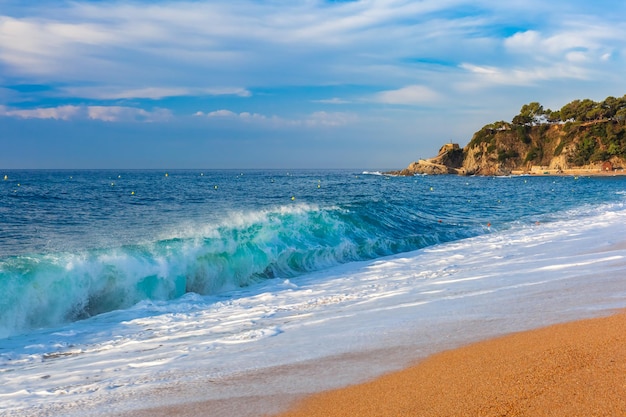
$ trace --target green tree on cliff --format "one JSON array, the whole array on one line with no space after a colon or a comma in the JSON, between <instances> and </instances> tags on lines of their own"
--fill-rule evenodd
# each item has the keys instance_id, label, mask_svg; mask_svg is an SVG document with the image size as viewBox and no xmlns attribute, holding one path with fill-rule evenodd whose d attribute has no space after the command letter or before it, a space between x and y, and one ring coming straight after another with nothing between
<instances>
[{"instance_id":1,"label":"green tree on cliff","mask_svg":"<svg viewBox=\"0 0 626 417\"><path fill-rule=\"evenodd\" d=\"M535 120L535 118L545 114L543 107L540 103L536 102L531 102L531 103L523 105L520 111L520 113L513 118L512 123L516 125L525 125L533 123Z\"/></svg>"}]
</instances>

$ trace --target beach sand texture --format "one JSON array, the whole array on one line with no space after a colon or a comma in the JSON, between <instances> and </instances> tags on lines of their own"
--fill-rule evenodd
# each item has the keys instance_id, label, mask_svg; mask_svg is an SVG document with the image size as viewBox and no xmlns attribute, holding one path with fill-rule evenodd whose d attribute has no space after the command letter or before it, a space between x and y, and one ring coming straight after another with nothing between
<instances>
[{"instance_id":1,"label":"beach sand texture","mask_svg":"<svg viewBox=\"0 0 626 417\"><path fill-rule=\"evenodd\" d=\"M505 336L434 355L410 368L383 376L370 382L314 395L303 400L290 411L279 417L322 416L470 416L474 417L517 416L585 416L626 416L626 311L613 316L573 322Z\"/></svg>"}]
</instances>

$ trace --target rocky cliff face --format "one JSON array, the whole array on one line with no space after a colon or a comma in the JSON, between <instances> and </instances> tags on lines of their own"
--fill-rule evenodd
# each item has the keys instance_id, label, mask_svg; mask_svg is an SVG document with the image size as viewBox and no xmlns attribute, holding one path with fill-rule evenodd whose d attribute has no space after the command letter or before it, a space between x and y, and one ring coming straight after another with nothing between
<instances>
[{"instance_id":1,"label":"rocky cliff face","mask_svg":"<svg viewBox=\"0 0 626 417\"><path fill-rule=\"evenodd\" d=\"M407 175L426 174L430 175L449 174L463 174L462 167L465 156L463 151L458 144L454 144L450 143L443 146L436 157L411 163L406 169L399 171L392 172L392 174L401 175Z\"/></svg>"},{"instance_id":2,"label":"rocky cliff face","mask_svg":"<svg viewBox=\"0 0 626 417\"><path fill-rule=\"evenodd\" d=\"M518 125L502 122L487 125L473 135L472 140L462 149L452 144L445 145L435 158L414 162L404 170L393 173L401 175L428 174L494 175L504 175L542 170L557 173L575 169L603 169L608 166L612 169L626 167L626 125L612 120L604 120L595 122L528 125Z\"/></svg>"}]
</instances>

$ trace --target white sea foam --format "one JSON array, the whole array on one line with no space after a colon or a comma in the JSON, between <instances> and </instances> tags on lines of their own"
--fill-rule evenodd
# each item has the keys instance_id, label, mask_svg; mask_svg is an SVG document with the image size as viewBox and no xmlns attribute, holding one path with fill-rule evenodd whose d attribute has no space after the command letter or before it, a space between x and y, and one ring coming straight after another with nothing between
<instances>
[{"instance_id":1,"label":"white sea foam","mask_svg":"<svg viewBox=\"0 0 626 417\"><path fill-rule=\"evenodd\" d=\"M286 280L276 279L232 293L203 297L190 293L174 301L143 301L131 309L111 312L62 327L2 340L0 347L0 397L4 410L2 416L26 415L41 416L62 412L66 415L104 415L143 406L168 404L178 401L229 398L261 394L304 392L370 377L403 364L397 357L379 358L377 363L359 367L334 369L335 379L327 381L314 372L310 378L276 378L269 383L245 386L245 377L236 384L219 383L241 375L251 375L269 367L290 364L348 353L400 346L407 347L404 363L433 351L490 336L578 318L598 315L626 306L626 245L621 244L626 233L626 210L614 205L581 217L575 212L567 219L504 231L371 261L348 264ZM158 389L176 387L172 396Z\"/></svg>"}]
</instances>

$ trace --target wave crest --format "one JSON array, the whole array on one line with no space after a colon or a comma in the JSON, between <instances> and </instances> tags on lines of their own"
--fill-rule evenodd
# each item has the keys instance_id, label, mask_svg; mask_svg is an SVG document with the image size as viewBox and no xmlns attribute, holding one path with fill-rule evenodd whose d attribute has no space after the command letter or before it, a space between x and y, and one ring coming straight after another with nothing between
<instances>
[{"instance_id":1,"label":"wave crest","mask_svg":"<svg viewBox=\"0 0 626 417\"><path fill-rule=\"evenodd\" d=\"M186 293L213 294L251 285L262 280L274 278L288 278L347 262L372 258L424 246L425 242L413 240L398 241L392 230L400 225L390 225L387 215L365 214L360 210L353 211L336 207L321 209L315 206L297 205L248 213L231 213L228 221L218 225L208 225L193 232L148 243L85 251L81 253L59 253L12 257L0 261L0 290L4 295L0 303L0 336L4 337L36 328L52 326L131 306L145 299L167 300L177 298Z\"/></svg>"}]
</instances>

